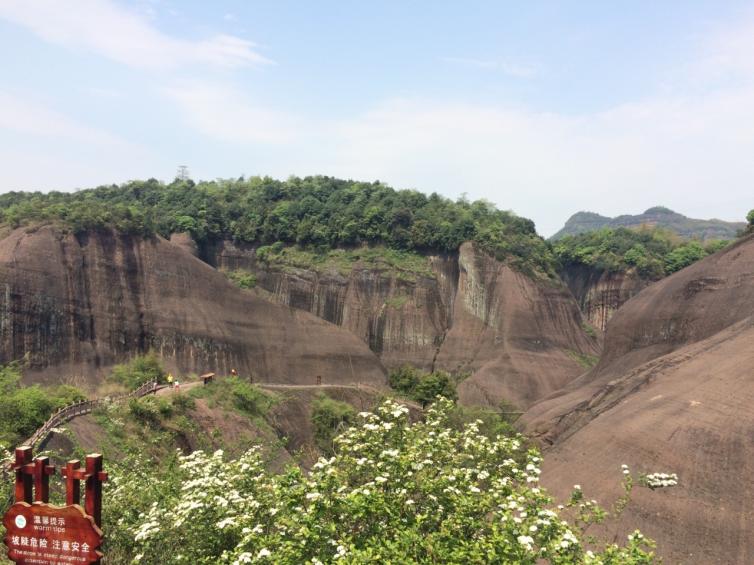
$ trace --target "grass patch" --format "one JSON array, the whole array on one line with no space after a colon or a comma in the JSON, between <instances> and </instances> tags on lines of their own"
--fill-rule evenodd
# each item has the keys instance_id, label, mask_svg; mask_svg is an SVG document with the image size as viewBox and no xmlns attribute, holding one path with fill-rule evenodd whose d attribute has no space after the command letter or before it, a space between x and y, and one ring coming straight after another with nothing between
<instances>
[{"instance_id":1,"label":"grass patch","mask_svg":"<svg viewBox=\"0 0 754 565\"><path fill-rule=\"evenodd\" d=\"M242 289L251 289L256 287L257 283L257 279L256 275L244 270L237 269L229 271L225 270L221 271L235 284Z\"/></svg>"},{"instance_id":2,"label":"grass patch","mask_svg":"<svg viewBox=\"0 0 754 565\"><path fill-rule=\"evenodd\" d=\"M597 331L589 322L585 321L583 321L581 325L582 328L585 333L589 336L593 338L597 338Z\"/></svg>"},{"instance_id":3,"label":"grass patch","mask_svg":"<svg viewBox=\"0 0 754 565\"><path fill-rule=\"evenodd\" d=\"M435 278L428 256L412 251L393 249L382 246L366 246L353 249L336 249L304 248L297 246L285 246L281 244L274 244L269 246L263 246L257 249L257 257L261 262L276 266L309 269L320 273L334 271L346 277L357 266L375 269L388 269L396 271L396 275L403 280L414 281L419 277Z\"/></svg>"},{"instance_id":4,"label":"grass patch","mask_svg":"<svg viewBox=\"0 0 754 565\"><path fill-rule=\"evenodd\" d=\"M231 376L215 380L206 386L196 387L189 391L189 396L196 398L203 398L211 408L219 407L228 410L234 411L253 419L262 419L268 412L275 401L272 397L257 387L245 380Z\"/></svg>"},{"instance_id":5,"label":"grass patch","mask_svg":"<svg viewBox=\"0 0 754 565\"><path fill-rule=\"evenodd\" d=\"M207 449L212 447L209 442L203 443L203 436L190 415L194 407L194 399L184 394L176 394L168 396L149 395L141 398L130 399L126 404L113 404L98 409L92 414L95 420L105 432L106 438L102 446L103 453L109 458L120 460L129 457L140 457L145 456L156 461L169 456L178 448L184 448L187 443L186 437L190 436L200 443L200 448Z\"/></svg>"},{"instance_id":6,"label":"grass patch","mask_svg":"<svg viewBox=\"0 0 754 565\"><path fill-rule=\"evenodd\" d=\"M385 301L385 305L390 308L395 309L400 309L409 301L409 297L405 295L400 295L402 296L398 296L390 298Z\"/></svg>"},{"instance_id":7,"label":"grass patch","mask_svg":"<svg viewBox=\"0 0 754 565\"><path fill-rule=\"evenodd\" d=\"M596 365L599 360L598 356L593 355L580 353L576 351L568 349L566 352L569 357L578 363L583 367L587 369L591 369Z\"/></svg>"}]
</instances>

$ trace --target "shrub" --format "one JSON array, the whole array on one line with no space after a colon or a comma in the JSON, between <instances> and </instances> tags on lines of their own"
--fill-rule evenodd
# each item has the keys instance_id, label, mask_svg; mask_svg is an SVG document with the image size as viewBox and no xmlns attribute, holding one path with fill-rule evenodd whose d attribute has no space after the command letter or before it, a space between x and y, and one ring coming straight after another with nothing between
<instances>
[{"instance_id":1,"label":"shrub","mask_svg":"<svg viewBox=\"0 0 754 565\"><path fill-rule=\"evenodd\" d=\"M151 351L144 355L139 355L135 357L129 362L125 364L115 365L107 379L125 386L129 390L134 390L146 382L155 379L160 383L166 382L167 374L162 365L160 360L155 352Z\"/></svg>"},{"instance_id":2,"label":"shrub","mask_svg":"<svg viewBox=\"0 0 754 565\"><path fill-rule=\"evenodd\" d=\"M153 426L159 424L161 412L160 407L151 396L139 399L135 398L129 399L128 408L129 413L139 422Z\"/></svg>"},{"instance_id":3,"label":"shrub","mask_svg":"<svg viewBox=\"0 0 754 565\"><path fill-rule=\"evenodd\" d=\"M108 532L106 553L119 556L120 562L209 564L278 563L444 563L591 564L632 565L653 563L652 544L637 531L629 536L625 546L589 539L582 530L606 513L577 492L560 508L539 484L541 459L535 451L525 449L520 438L486 437L473 422L458 429L448 425L453 403L441 399L426 412L426 421L409 424L406 407L388 401L374 413L359 413L356 424L336 438L334 456L320 459L308 474L292 466L279 475L266 471L260 449L253 449L234 461L225 461L221 451L209 456L199 451L179 459L178 469L163 475L131 472L113 479L105 525ZM629 475L624 482L627 494L633 484Z\"/></svg>"},{"instance_id":4,"label":"shrub","mask_svg":"<svg viewBox=\"0 0 754 565\"><path fill-rule=\"evenodd\" d=\"M434 401L436 397L441 396L453 400L457 399L456 386L461 377L455 377L444 371L436 371L429 373L424 372L409 365L405 365L389 373L388 380L389 386L401 394L420 403L424 406Z\"/></svg>"},{"instance_id":5,"label":"shrub","mask_svg":"<svg viewBox=\"0 0 754 565\"><path fill-rule=\"evenodd\" d=\"M82 391L69 385L61 385L53 387L44 387L37 385L26 387L21 385L21 365L17 362L0 367L0 443L10 447L27 439L58 409L86 398Z\"/></svg>"},{"instance_id":6,"label":"shrub","mask_svg":"<svg viewBox=\"0 0 754 565\"><path fill-rule=\"evenodd\" d=\"M256 275L242 270L225 271L226 276L240 288L243 289L250 289L256 287L257 283Z\"/></svg>"},{"instance_id":7,"label":"shrub","mask_svg":"<svg viewBox=\"0 0 754 565\"><path fill-rule=\"evenodd\" d=\"M249 382L241 380L236 377L232 377L228 379L231 385L231 390L234 406L239 410L251 416L260 416L264 414L269 401L263 393Z\"/></svg>"},{"instance_id":8,"label":"shrub","mask_svg":"<svg viewBox=\"0 0 754 565\"><path fill-rule=\"evenodd\" d=\"M311 419L314 430L315 442L322 453L331 454L333 449L333 439L343 425L348 425L352 423L356 414L354 409L349 404L332 399L320 393L313 402Z\"/></svg>"}]
</instances>

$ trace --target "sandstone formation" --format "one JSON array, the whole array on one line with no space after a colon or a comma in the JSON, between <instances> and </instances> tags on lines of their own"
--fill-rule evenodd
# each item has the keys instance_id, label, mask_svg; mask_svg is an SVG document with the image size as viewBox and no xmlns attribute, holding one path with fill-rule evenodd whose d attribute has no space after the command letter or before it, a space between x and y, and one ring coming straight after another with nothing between
<instances>
[{"instance_id":1,"label":"sandstone formation","mask_svg":"<svg viewBox=\"0 0 754 565\"><path fill-rule=\"evenodd\" d=\"M560 273L561 277L569 288L576 299L583 314L594 327L604 331L608 322L615 312L627 301L653 282L641 278L635 269L624 272L617 272L613 273L597 270L581 265L574 265L565 268Z\"/></svg>"},{"instance_id":2,"label":"sandstone formation","mask_svg":"<svg viewBox=\"0 0 754 565\"><path fill-rule=\"evenodd\" d=\"M587 334L577 305L566 288L554 282L536 281L483 254L475 252L472 244L466 243L460 247L458 289L453 302L452 323L437 356L436 365L447 370L468 371L473 374L459 386L459 397L464 403L498 406L503 400L523 408L566 384L585 371L582 361L598 353L598 340Z\"/></svg>"},{"instance_id":3,"label":"sandstone formation","mask_svg":"<svg viewBox=\"0 0 754 565\"><path fill-rule=\"evenodd\" d=\"M398 366L407 362L429 370L451 322L452 304L455 294L458 275L457 255L434 255L429 257L434 277L413 274L409 277L387 267L366 266L357 264L346 274L334 270L321 272L311 269L271 266L257 260L254 246L237 245L226 241L204 251L203 256L210 264L224 270L242 269L255 274L260 295L282 304L306 311L345 328L368 344L387 366Z\"/></svg>"},{"instance_id":4,"label":"sandstone formation","mask_svg":"<svg viewBox=\"0 0 754 565\"><path fill-rule=\"evenodd\" d=\"M28 378L57 381L68 375L101 376L112 364L121 362L138 352L154 349L173 367L185 372L228 371L233 368L262 381L311 384L319 374L325 382L337 383L362 381L381 387L385 382L385 371L376 356L355 336L310 314L269 302L235 287L223 275L179 246L158 237L145 239L109 232L75 236L47 226L36 229L17 229L0 242L0 363L27 357L30 364Z\"/></svg>"},{"instance_id":5,"label":"sandstone formation","mask_svg":"<svg viewBox=\"0 0 754 565\"><path fill-rule=\"evenodd\" d=\"M607 524L608 532L625 536L627 527L638 525L649 536L657 540L661 555L673 563L754 563L754 540L750 534L754 516L754 380L754 238L750 237L647 288L624 305L609 322L603 356L596 368L530 409L522 420L527 431L549 446L543 476L546 485L563 497L574 483L589 483L586 495L608 503L620 494L620 464L627 464L635 473L670 472L679 475L679 486L655 491L639 488L621 520Z\"/></svg>"},{"instance_id":6,"label":"sandstone formation","mask_svg":"<svg viewBox=\"0 0 754 565\"><path fill-rule=\"evenodd\" d=\"M390 368L407 362L424 368L473 373L460 387L460 396L464 402L497 406L502 399L523 407L563 386L585 370L583 362L599 352L598 339L588 335L577 305L565 287L550 281L536 281L475 250L471 243L463 244L458 253L428 257L433 276L418 276L408 280L398 271L357 265L346 275L336 272L319 273L311 269L271 267L256 260L255 249L221 241L216 246L204 250L202 256L213 265L226 270L242 269L254 273L262 293L277 302L305 310L343 327L361 338Z\"/></svg>"}]
</instances>

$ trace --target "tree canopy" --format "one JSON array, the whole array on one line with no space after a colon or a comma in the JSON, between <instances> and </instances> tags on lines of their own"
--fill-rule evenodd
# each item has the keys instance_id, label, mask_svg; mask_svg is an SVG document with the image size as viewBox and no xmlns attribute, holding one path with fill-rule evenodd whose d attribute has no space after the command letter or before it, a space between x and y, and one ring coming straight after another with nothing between
<instances>
[{"instance_id":1,"label":"tree canopy","mask_svg":"<svg viewBox=\"0 0 754 565\"><path fill-rule=\"evenodd\" d=\"M694 240L686 240L666 230L655 228L632 229L624 228L611 229L604 228L599 230L572 236L564 237L553 244L554 253L562 266L582 265L606 272L626 271L635 268L641 277L651 280L657 280L681 269L706 256L719 250L729 243L725 240L715 240L704 243Z\"/></svg>"},{"instance_id":2,"label":"tree canopy","mask_svg":"<svg viewBox=\"0 0 754 565\"><path fill-rule=\"evenodd\" d=\"M487 201L451 200L434 193L429 195L413 190L396 190L380 182L359 182L322 176L301 178L292 177L285 181L264 177L256 177L195 183L188 179L165 184L153 179L68 193L12 192L0 195L0 221L12 227L43 222L57 222L76 232L109 228L140 235L158 234L166 237L175 232L189 232L198 243L220 239L264 245L280 242L310 247L328 248L366 244L382 244L394 249L447 252L457 250L464 241L473 241L485 251L523 270L552 275L554 263L550 247L537 233L532 221L498 209Z\"/></svg>"}]
</instances>

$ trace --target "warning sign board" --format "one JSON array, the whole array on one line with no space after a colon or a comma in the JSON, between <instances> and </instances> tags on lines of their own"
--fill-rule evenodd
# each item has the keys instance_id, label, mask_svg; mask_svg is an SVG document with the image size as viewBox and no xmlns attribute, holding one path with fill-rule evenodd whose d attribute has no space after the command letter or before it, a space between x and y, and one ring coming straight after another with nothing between
<instances>
[{"instance_id":1,"label":"warning sign board","mask_svg":"<svg viewBox=\"0 0 754 565\"><path fill-rule=\"evenodd\" d=\"M18 564L31 565L77 565L97 562L103 555L98 550L102 542L102 532L80 506L74 505L60 507L45 503L38 502L31 504L24 502L17 502L5 513L4 524L7 532L4 541L8 549L8 558Z\"/></svg>"}]
</instances>

